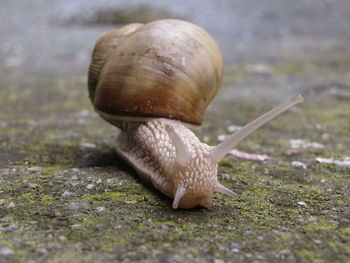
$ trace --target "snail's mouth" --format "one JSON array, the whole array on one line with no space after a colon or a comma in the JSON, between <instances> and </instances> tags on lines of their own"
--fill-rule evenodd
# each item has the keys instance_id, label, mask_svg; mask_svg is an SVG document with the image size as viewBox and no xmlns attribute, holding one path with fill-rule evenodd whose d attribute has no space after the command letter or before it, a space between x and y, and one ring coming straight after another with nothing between
<instances>
[{"instance_id":1,"label":"snail's mouth","mask_svg":"<svg viewBox=\"0 0 350 263\"><path fill-rule=\"evenodd\" d=\"M182 197L179 203L179 208L192 208L200 206L201 207L207 208L211 207L212 203L212 198L213 194L207 193L204 196L202 192L200 195L199 195L188 193Z\"/></svg>"}]
</instances>

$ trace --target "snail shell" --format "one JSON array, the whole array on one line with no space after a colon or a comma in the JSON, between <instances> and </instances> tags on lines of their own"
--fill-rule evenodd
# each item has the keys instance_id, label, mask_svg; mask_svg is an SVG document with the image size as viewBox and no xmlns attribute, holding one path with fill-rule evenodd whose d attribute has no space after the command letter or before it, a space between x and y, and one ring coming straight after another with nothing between
<instances>
[{"instance_id":1,"label":"snail shell","mask_svg":"<svg viewBox=\"0 0 350 263\"><path fill-rule=\"evenodd\" d=\"M217 164L228 152L253 131L303 99L299 96L277 107L251 122L217 146L210 146L203 143L183 124L200 126L205 109L217 92L221 84L223 65L221 53L215 41L202 29L188 22L177 20L160 20L146 24L130 24L118 29L107 32L99 38L93 51L88 80L89 95L96 111L102 118L122 129L115 148L118 155L134 167L140 176L166 195L174 199L173 208L190 208L196 206L210 207L214 193L218 192L237 198L237 194L220 184L217 179Z\"/></svg>"},{"instance_id":2,"label":"snail shell","mask_svg":"<svg viewBox=\"0 0 350 263\"><path fill-rule=\"evenodd\" d=\"M104 118L120 127L123 120L132 121L147 120L151 118L166 118L180 120L186 123L197 125L201 124L204 111L217 92L221 84L223 65L221 53L215 41L201 28L188 22L177 20L159 20L148 24L131 24L104 34L97 42L93 52L91 65L89 71L89 94L96 111Z\"/></svg>"}]
</instances>

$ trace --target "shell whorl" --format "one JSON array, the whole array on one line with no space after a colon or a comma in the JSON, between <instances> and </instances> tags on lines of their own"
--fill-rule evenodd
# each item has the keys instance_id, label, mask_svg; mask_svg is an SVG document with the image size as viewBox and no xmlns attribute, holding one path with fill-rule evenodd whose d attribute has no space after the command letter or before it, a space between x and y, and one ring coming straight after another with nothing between
<instances>
[{"instance_id":1,"label":"shell whorl","mask_svg":"<svg viewBox=\"0 0 350 263\"><path fill-rule=\"evenodd\" d=\"M95 45L94 49L92 53L92 61L89 68L88 83L89 97L94 104L96 90L99 80L100 74L103 68L108 60L108 58L112 55L116 48L123 39L139 28L143 24L132 23L134 24L129 24L124 26L120 28L111 30L103 34L97 41Z\"/></svg>"},{"instance_id":2,"label":"shell whorl","mask_svg":"<svg viewBox=\"0 0 350 263\"><path fill-rule=\"evenodd\" d=\"M221 84L223 68L223 62L220 50L213 38L205 31L199 27L189 22L178 20L167 19L155 21L147 24L131 24L105 34L96 42L89 71L89 96L96 110L103 118L120 127L120 120L137 121L144 121L153 118L166 118L179 120L194 125L198 125L202 123L203 114L207 106L216 94Z\"/></svg>"}]
</instances>

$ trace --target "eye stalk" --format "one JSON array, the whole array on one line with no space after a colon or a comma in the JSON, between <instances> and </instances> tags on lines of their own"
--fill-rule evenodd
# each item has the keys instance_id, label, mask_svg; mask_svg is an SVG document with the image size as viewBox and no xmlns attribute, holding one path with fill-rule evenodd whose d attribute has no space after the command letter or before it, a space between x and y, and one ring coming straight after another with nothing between
<instances>
[{"instance_id":1,"label":"eye stalk","mask_svg":"<svg viewBox=\"0 0 350 263\"><path fill-rule=\"evenodd\" d=\"M211 157L214 163L218 163L225 157L227 153L241 142L245 138L260 127L271 120L298 103L302 103L304 100L302 96L298 95L291 100L283 103L269 111L265 113L256 119L247 124L232 135L228 137L220 144L214 147L212 151Z\"/></svg>"}]
</instances>

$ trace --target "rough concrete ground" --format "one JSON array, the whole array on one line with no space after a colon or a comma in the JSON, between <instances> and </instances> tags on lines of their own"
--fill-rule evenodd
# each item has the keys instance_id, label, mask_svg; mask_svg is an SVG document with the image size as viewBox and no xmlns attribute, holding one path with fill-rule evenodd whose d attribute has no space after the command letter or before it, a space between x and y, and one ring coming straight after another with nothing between
<instances>
[{"instance_id":1,"label":"rough concrete ground","mask_svg":"<svg viewBox=\"0 0 350 263\"><path fill-rule=\"evenodd\" d=\"M242 125L273 106L280 100L297 92L304 94L306 101L260 129L239 145L238 149L249 152L269 155L272 159L266 162L253 162L227 157L219 166L219 181L240 194L240 198L235 200L219 195L215 196L213 207L209 209L173 210L169 199L141 183L134 171L113 153L113 144L118 131L98 117L93 111L87 96L86 80L78 74L64 74L49 70L43 73L18 67L4 67L0 79L0 262L263 262L350 262L350 168L345 158L350 157L350 57L346 51L333 50L306 56L290 56L277 61L245 62L227 65L223 89L208 110L203 128L196 132L201 139L210 144L218 143L220 135L228 133L227 126ZM324 163L318 158L333 159L334 163Z\"/></svg>"}]
</instances>

